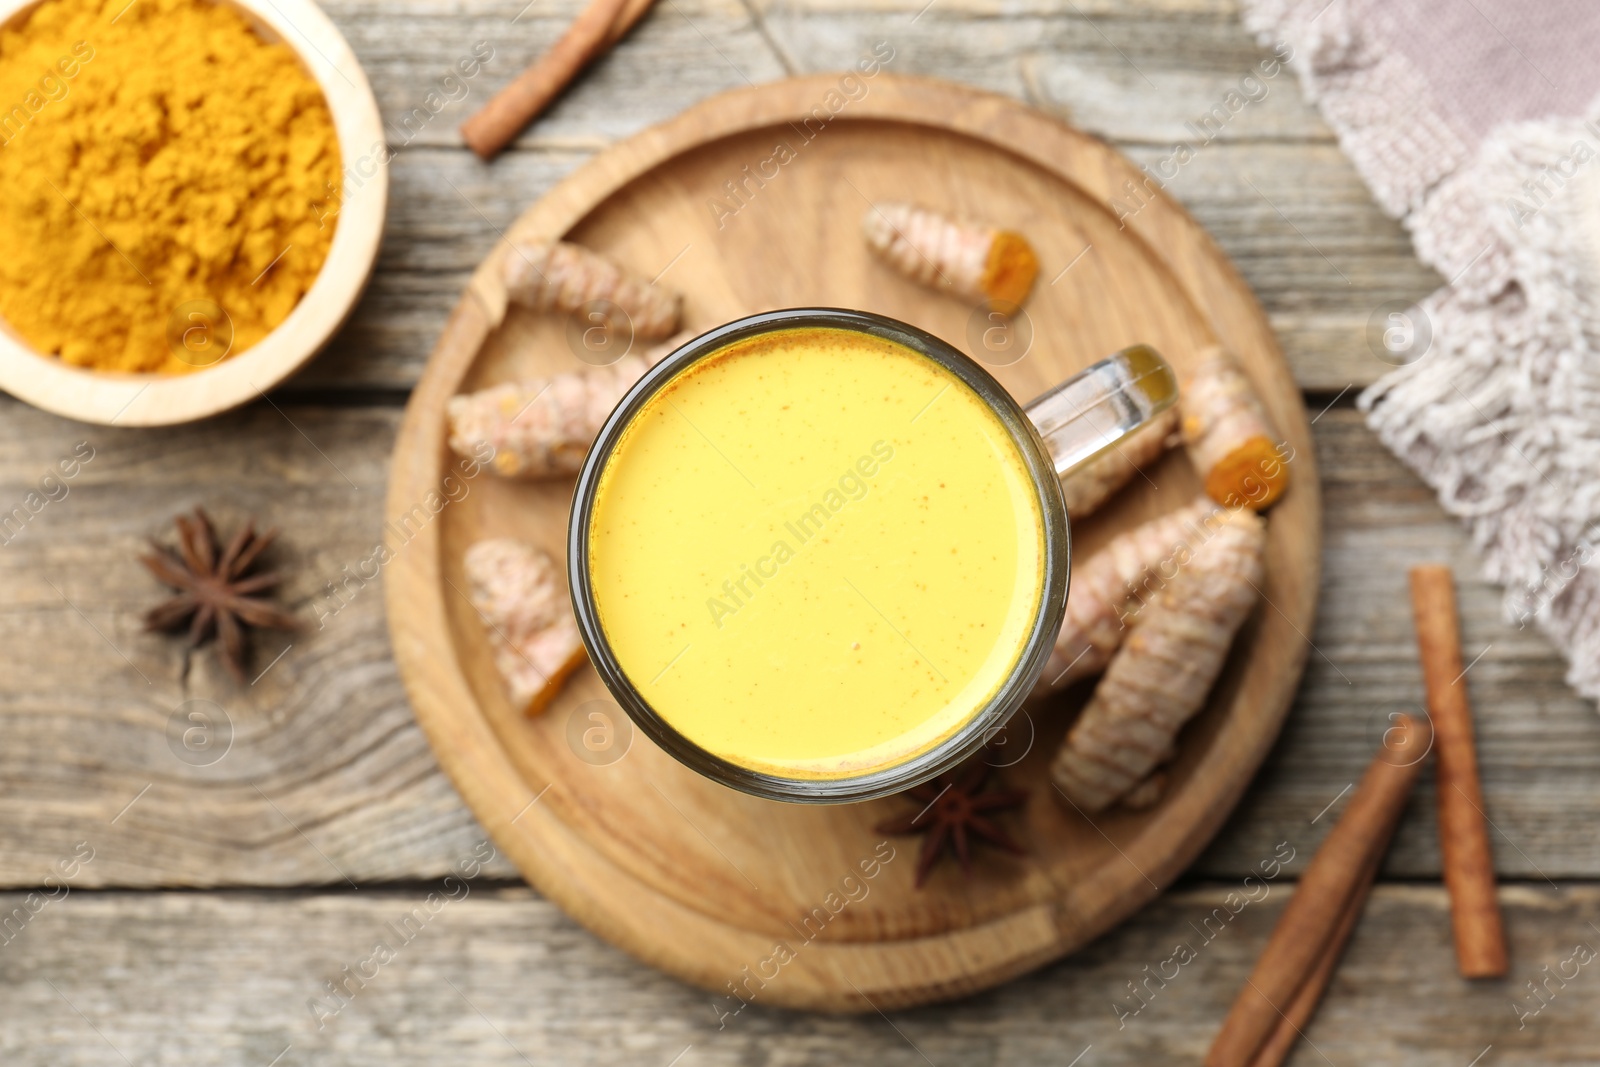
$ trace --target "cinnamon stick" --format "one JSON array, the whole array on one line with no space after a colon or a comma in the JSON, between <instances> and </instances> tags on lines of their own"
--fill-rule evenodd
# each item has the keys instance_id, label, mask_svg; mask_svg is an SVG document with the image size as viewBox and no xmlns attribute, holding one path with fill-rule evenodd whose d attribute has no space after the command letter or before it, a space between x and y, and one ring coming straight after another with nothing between
<instances>
[{"instance_id":1,"label":"cinnamon stick","mask_svg":"<svg viewBox=\"0 0 1600 1067\"><path fill-rule=\"evenodd\" d=\"M1337 953L1337 937L1349 906L1375 871L1431 743L1427 724L1402 715L1363 776L1345 812L1313 858L1245 986L1233 1006L1205 1060L1206 1067L1248 1067L1270 1041L1291 1009L1300 1010L1308 1019L1318 994L1312 976ZM1304 991L1310 1001L1303 1009L1296 1004Z\"/></svg>"},{"instance_id":2,"label":"cinnamon stick","mask_svg":"<svg viewBox=\"0 0 1600 1067\"><path fill-rule=\"evenodd\" d=\"M622 10L610 27L607 37L602 46L602 50L608 50L627 34L631 29L653 5L654 0L625 0Z\"/></svg>"},{"instance_id":3,"label":"cinnamon stick","mask_svg":"<svg viewBox=\"0 0 1600 1067\"><path fill-rule=\"evenodd\" d=\"M555 45L460 126L465 144L485 162L494 158L563 91L585 66L623 37L650 7L653 0L592 0Z\"/></svg>"},{"instance_id":4,"label":"cinnamon stick","mask_svg":"<svg viewBox=\"0 0 1600 1067\"><path fill-rule=\"evenodd\" d=\"M1400 810L1396 809L1380 844L1374 849L1353 895L1348 899L1330 938L1292 1002L1284 1008L1278 1024L1250 1062L1250 1067L1280 1067L1312 1018L1362 914L1388 844L1399 821Z\"/></svg>"},{"instance_id":5,"label":"cinnamon stick","mask_svg":"<svg viewBox=\"0 0 1600 1067\"><path fill-rule=\"evenodd\" d=\"M1428 711L1434 725L1438 755L1436 782L1439 833L1445 880L1450 896L1454 937L1459 972L1465 978L1500 977L1508 973L1508 959L1477 765L1472 720L1462 660L1456 600L1451 570L1440 564L1414 567L1409 573L1414 615L1427 695Z\"/></svg>"}]
</instances>

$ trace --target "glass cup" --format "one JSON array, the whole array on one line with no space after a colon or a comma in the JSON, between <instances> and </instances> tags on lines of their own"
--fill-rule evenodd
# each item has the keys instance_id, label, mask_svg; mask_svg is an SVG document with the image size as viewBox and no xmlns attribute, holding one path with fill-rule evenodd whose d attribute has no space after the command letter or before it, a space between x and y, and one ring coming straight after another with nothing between
<instances>
[{"instance_id":1,"label":"glass cup","mask_svg":"<svg viewBox=\"0 0 1600 1067\"><path fill-rule=\"evenodd\" d=\"M1022 407L984 368L946 342L905 323L867 312L803 307L758 314L724 325L686 343L646 373L622 398L598 434L578 477L569 529L568 566L573 608L589 657L612 695L644 734L678 760L708 778L753 795L788 802L855 802L900 792L955 767L981 750L1000 730L1030 692L1051 651L1063 617L1069 578L1070 538L1060 479L1145 425L1177 399L1177 383L1171 368L1151 347L1135 344L1093 365ZM688 738L654 710L622 668L600 622L591 569L591 522L603 472L625 431L651 398L692 366L736 343L776 331L817 327L856 332L899 344L943 367L971 389L993 411L1012 438L1034 489L1043 519L1042 596L1022 651L1008 677L963 725L937 743L902 760L840 777L792 777L755 770L718 756Z\"/></svg>"}]
</instances>

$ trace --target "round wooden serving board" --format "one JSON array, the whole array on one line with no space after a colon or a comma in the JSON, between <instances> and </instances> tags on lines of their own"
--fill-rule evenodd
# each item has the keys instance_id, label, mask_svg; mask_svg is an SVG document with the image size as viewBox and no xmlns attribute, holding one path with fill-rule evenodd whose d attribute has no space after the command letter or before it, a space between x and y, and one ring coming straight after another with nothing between
<instances>
[{"instance_id":1,"label":"round wooden serving board","mask_svg":"<svg viewBox=\"0 0 1600 1067\"><path fill-rule=\"evenodd\" d=\"M993 372L1021 401L1129 342L1151 342L1178 367L1216 340L1239 352L1294 453L1292 489L1271 512L1265 601L1242 632L1206 710L1183 731L1168 793L1154 810L1084 818L1053 794L1045 769L1085 691L1070 692L1013 720L999 777L1032 790L1024 812L1007 817L1027 856L980 850L972 877L941 864L921 891L912 887L918 839L886 838L873 827L910 809L902 797L849 806L791 806L752 798L700 779L635 733L626 755L606 764L580 742L595 710L623 719L590 668L581 669L542 718L527 720L508 704L466 590L461 555L478 538L514 534L562 556L571 483L512 483L485 473L463 483L445 443L445 405L452 395L509 379L579 368L562 321L507 308L497 277L508 244L497 245L458 304L408 408L393 463L388 503L388 612L396 655L418 717L444 767L489 834L534 885L591 930L648 962L718 993L730 1014L744 1001L828 1010L887 1008L950 998L992 986L1080 947L1149 901L1193 860L1232 808L1279 731L1307 654L1319 579L1320 501L1310 434L1296 387L1256 302L1229 262L1188 214L1157 192L1120 227L1112 200L1133 208L1124 183L1143 183L1141 171L1102 143L1011 100L951 84L877 76L818 75L721 95L602 153L529 209L507 236L578 241L684 293L687 325L700 331L752 312L801 304L863 308L911 322L969 350L970 307L896 276L867 255L858 225L871 200L908 199L1015 228L1035 242L1044 268L1026 308L1035 336L1027 356ZM1074 552L1090 552L1115 532L1193 498L1199 483L1180 448L1074 532Z\"/></svg>"}]
</instances>

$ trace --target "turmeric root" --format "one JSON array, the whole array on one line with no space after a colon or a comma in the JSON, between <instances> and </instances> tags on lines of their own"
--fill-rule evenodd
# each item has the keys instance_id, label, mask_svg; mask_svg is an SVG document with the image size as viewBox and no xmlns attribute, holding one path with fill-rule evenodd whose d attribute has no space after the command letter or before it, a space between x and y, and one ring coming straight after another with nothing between
<instances>
[{"instance_id":1,"label":"turmeric root","mask_svg":"<svg viewBox=\"0 0 1600 1067\"><path fill-rule=\"evenodd\" d=\"M1158 765L1169 759L1177 732L1202 706L1219 673L1234 635L1255 604L1263 574L1265 521L1249 510L1221 512L1221 523L1209 541L1195 550L1186 566L1160 590L1141 614L1136 627L1113 659L1090 700L1051 764L1052 781L1072 803L1085 812L1100 812L1138 786Z\"/></svg>"},{"instance_id":2,"label":"turmeric root","mask_svg":"<svg viewBox=\"0 0 1600 1067\"><path fill-rule=\"evenodd\" d=\"M1069 518L1081 519L1090 514L1131 480L1138 471L1156 460L1167 450L1178 425L1178 415L1175 408L1168 408L1150 424L1140 429L1115 447L1108 449L1064 478L1061 483Z\"/></svg>"},{"instance_id":3,"label":"turmeric root","mask_svg":"<svg viewBox=\"0 0 1600 1067\"><path fill-rule=\"evenodd\" d=\"M482 456L485 444L493 451L492 470L505 477L528 479L550 478L576 473L601 426L624 394L653 366L691 336L686 331L638 356L629 355L606 367L589 367L551 377L505 383L474 393L457 395L447 403L450 448L463 457Z\"/></svg>"},{"instance_id":4,"label":"turmeric root","mask_svg":"<svg viewBox=\"0 0 1600 1067\"><path fill-rule=\"evenodd\" d=\"M530 716L541 713L569 675L584 662L586 655L559 570L549 554L527 543L506 537L476 542L465 554L464 566L469 585L469 598L485 624L496 668L505 682L511 702Z\"/></svg>"},{"instance_id":5,"label":"turmeric root","mask_svg":"<svg viewBox=\"0 0 1600 1067\"><path fill-rule=\"evenodd\" d=\"M681 309L681 296L630 273L605 256L573 244L560 242L542 245L513 245L513 253L505 257L502 276L509 301L537 310L577 311L592 301L603 300L612 303L628 317L634 337L647 340L667 336L677 330Z\"/></svg>"},{"instance_id":6,"label":"turmeric root","mask_svg":"<svg viewBox=\"0 0 1600 1067\"><path fill-rule=\"evenodd\" d=\"M1221 505L1262 510L1272 504L1287 487L1289 479L1287 460L1278 450L1277 437L1256 394L1236 356L1218 345L1202 353L1187 381L1182 384L1178 405L1182 413L1182 434L1193 463L1203 477L1207 493Z\"/></svg>"},{"instance_id":7,"label":"turmeric root","mask_svg":"<svg viewBox=\"0 0 1600 1067\"><path fill-rule=\"evenodd\" d=\"M951 219L925 208L905 203L882 203L871 208L862 219L863 234L871 250L891 266L917 282L933 288L949 288L961 296L1019 307L1031 290L1038 272L1038 259L1030 244L1020 234L965 220Z\"/></svg>"},{"instance_id":8,"label":"turmeric root","mask_svg":"<svg viewBox=\"0 0 1600 1067\"><path fill-rule=\"evenodd\" d=\"M1160 801L1165 792L1168 777L1165 772L1157 771L1134 787L1122 797L1121 802L1123 807L1133 811L1143 811L1153 807Z\"/></svg>"},{"instance_id":9,"label":"turmeric root","mask_svg":"<svg viewBox=\"0 0 1600 1067\"><path fill-rule=\"evenodd\" d=\"M1073 570L1063 622L1051 654L1031 694L1037 698L1103 671L1128 634L1135 617L1148 597L1190 561L1196 549L1214 534L1220 522L1216 505L1204 496L1188 505L1122 533Z\"/></svg>"}]
</instances>

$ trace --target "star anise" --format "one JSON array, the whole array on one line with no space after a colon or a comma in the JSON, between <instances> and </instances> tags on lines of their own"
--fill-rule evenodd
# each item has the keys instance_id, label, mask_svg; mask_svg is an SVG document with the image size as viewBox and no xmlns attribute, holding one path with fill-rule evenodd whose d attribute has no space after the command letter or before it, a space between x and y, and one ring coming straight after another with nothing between
<instances>
[{"instance_id":1,"label":"star anise","mask_svg":"<svg viewBox=\"0 0 1600 1067\"><path fill-rule=\"evenodd\" d=\"M191 648L218 637L220 659L238 681L245 679L246 628L296 629L294 617L265 598L251 595L274 588L282 578L277 572L248 573L277 535L277 528L258 534L251 519L221 549L213 523L203 509L196 507L192 516L175 516L180 541L176 552L151 540L152 553L139 558L156 578L177 593L146 613L144 621L147 631L175 632L187 626Z\"/></svg>"},{"instance_id":2,"label":"star anise","mask_svg":"<svg viewBox=\"0 0 1600 1067\"><path fill-rule=\"evenodd\" d=\"M955 855L965 873L971 869L971 839L975 837L1014 854L1023 854L1024 850L989 816L1024 805L1028 795L1026 789L984 791L992 769L981 756L956 770L900 794L917 802L920 810L911 815L878 825L877 832L900 835L920 833L925 835L917 861L915 884L920 889L930 871L947 850Z\"/></svg>"}]
</instances>

